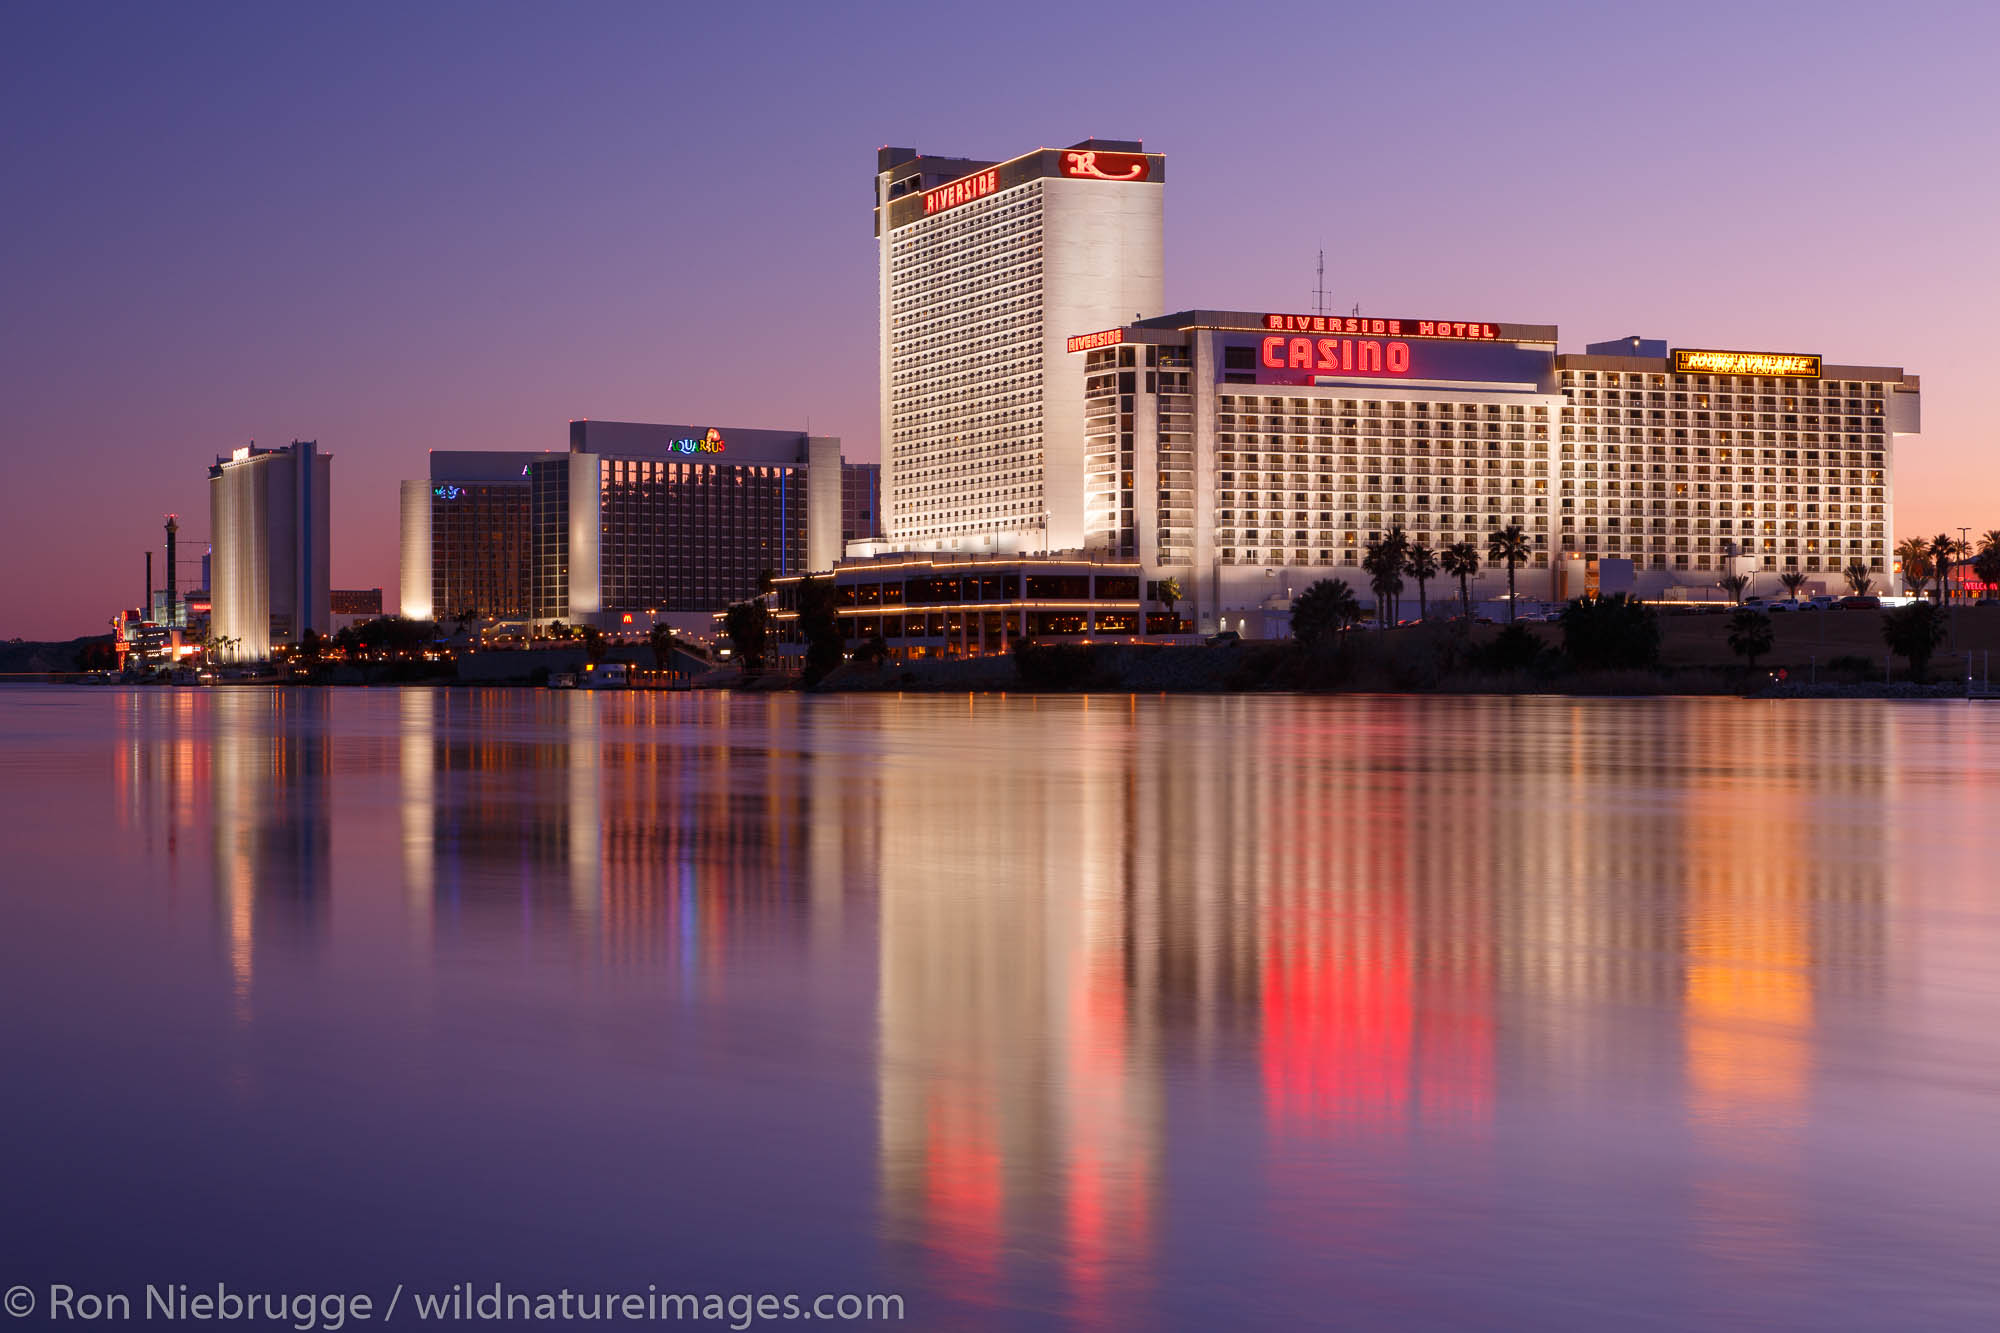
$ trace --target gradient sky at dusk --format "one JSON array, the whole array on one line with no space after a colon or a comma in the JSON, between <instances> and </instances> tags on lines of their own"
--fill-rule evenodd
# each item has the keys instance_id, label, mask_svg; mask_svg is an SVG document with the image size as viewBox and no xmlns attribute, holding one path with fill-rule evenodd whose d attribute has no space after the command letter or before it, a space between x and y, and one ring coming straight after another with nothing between
<instances>
[{"instance_id":1,"label":"gradient sky at dusk","mask_svg":"<svg viewBox=\"0 0 2000 1333\"><path fill-rule=\"evenodd\" d=\"M1307 310L1320 243L1335 301L1374 313L1559 323L1565 349L1632 332L1692 345L1817 352L1837 361L1901 365L1923 376L1925 433L1898 458L1897 534L2000 526L1992 357L2000 202L2000 5L1549 5L1488 3L1055 6L27 6L1 13L0 452L8 576L0 585L0 638L90 634L142 592L143 553L172 509L197 557L208 530L205 465L237 444L315 438L334 455L334 585L396 589L397 486L433 448L563 448L570 417L702 422L838 433L856 458L877 456L874 260L868 193L878 144L995 158L1092 136L1141 138L1169 158L1167 306Z\"/></svg>"}]
</instances>

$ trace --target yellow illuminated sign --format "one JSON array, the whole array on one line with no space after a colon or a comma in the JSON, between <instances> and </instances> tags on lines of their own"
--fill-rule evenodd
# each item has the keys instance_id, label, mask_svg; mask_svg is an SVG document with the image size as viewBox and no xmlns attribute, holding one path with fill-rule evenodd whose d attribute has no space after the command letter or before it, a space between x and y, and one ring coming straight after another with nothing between
<instances>
[{"instance_id":1,"label":"yellow illuminated sign","mask_svg":"<svg viewBox=\"0 0 2000 1333\"><path fill-rule=\"evenodd\" d=\"M1674 349L1672 354L1675 374L1710 374L1794 378L1820 378L1821 360L1819 355L1766 353L1697 349Z\"/></svg>"}]
</instances>

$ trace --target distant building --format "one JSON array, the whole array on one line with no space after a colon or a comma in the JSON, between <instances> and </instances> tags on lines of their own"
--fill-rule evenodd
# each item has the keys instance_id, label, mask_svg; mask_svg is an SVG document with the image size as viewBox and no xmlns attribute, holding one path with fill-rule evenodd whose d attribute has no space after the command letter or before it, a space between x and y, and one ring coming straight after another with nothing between
<instances>
[{"instance_id":1,"label":"distant building","mask_svg":"<svg viewBox=\"0 0 2000 1333\"><path fill-rule=\"evenodd\" d=\"M334 631L379 618L383 615L383 594L380 588L367 589L330 589L329 603Z\"/></svg>"},{"instance_id":2,"label":"distant building","mask_svg":"<svg viewBox=\"0 0 2000 1333\"><path fill-rule=\"evenodd\" d=\"M833 594L844 646L851 653L860 642L879 637L891 661L1010 654L1021 641L1135 643L1181 630L1178 617L1144 610L1140 562L1082 555L994 556L943 554L890 554L844 561L832 571ZM776 580L774 654L782 661L802 659L806 647L798 624L802 578L791 576Z\"/></svg>"},{"instance_id":3,"label":"distant building","mask_svg":"<svg viewBox=\"0 0 2000 1333\"><path fill-rule=\"evenodd\" d=\"M644 624L669 614L708 613L756 593L761 574L784 575L831 568L840 555L846 491L838 439L795 432L579 420L570 424L570 452L537 458L530 464L534 619L616 627Z\"/></svg>"},{"instance_id":4,"label":"distant building","mask_svg":"<svg viewBox=\"0 0 2000 1333\"><path fill-rule=\"evenodd\" d=\"M880 468L878 464L842 463L842 542L876 538L882 536Z\"/></svg>"},{"instance_id":5,"label":"distant building","mask_svg":"<svg viewBox=\"0 0 2000 1333\"><path fill-rule=\"evenodd\" d=\"M531 612L532 546L530 534L530 463L565 457L559 452L433 451L429 455L429 478L401 482L401 615L415 620L463 616L503 619L526 618Z\"/></svg>"},{"instance_id":6,"label":"distant building","mask_svg":"<svg viewBox=\"0 0 2000 1333\"><path fill-rule=\"evenodd\" d=\"M227 642L217 654L225 660L252 661L268 658L275 647L297 643L309 628L324 634L331 630L329 520L330 456L319 451L314 441L297 442L269 450L250 445L219 458L209 471L212 564L211 633Z\"/></svg>"}]
</instances>

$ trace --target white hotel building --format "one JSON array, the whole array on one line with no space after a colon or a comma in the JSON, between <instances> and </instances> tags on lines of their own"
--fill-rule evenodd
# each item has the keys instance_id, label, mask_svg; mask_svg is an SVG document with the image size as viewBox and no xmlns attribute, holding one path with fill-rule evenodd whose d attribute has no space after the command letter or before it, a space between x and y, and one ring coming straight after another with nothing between
<instances>
[{"instance_id":1,"label":"white hotel building","mask_svg":"<svg viewBox=\"0 0 2000 1333\"><path fill-rule=\"evenodd\" d=\"M1777 574L1804 572L1810 591L1845 592L1842 570L1859 561L1883 592L1892 586L1893 461L1897 438L1919 430L1919 381L1899 368L1824 364L1817 355L1720 352L1630 338L1559 356L1555 326L1199 310L1071 337L1072 355L1085 363L1087 550L1141 561L1149 581L1176 577L1199 628L1236 627L1283 606L1318 577L1345 575L1365 603L1373 600L1359 565L1369 543L1395 527L1433 549L1470 541L1484 560L1489 532L1513 524L1526 531L1532 555L1516 577L1523 598L1567 599L1591 590L1702 596L1726 573L1750 574L1759 591L1778 592ZM1491 569L1476 586L1489 597L1505 588L1504 568Z\"/></svg>"},{"instance_id":2,"label":"white hotel building","mask_svg":"<svg viewBox=\"0 0 2000 1333\"><path fill-rule=\"evenodd\" d=\"M308 630L323 635L333 632L330 605L330 455L320 452L314 441L296 441L278 449L244 446L217 460L209 470L211 550L211 634L226 642L216 656L229 661L269 660L275 646L300 644Z\"/></svg>"},{"instance_id":3,"label":"white hotel building","mask_svg":"<svg viewBox=\"0 0 2000 1333\"><path fill-rule=\"evenodd\" d=\"M883 541L857 544L860 550L1008 553L1077 550L1084 544L1083 363L1065 352L1067 335L1157 313L1163 302L1163 158L1131 142L1091 139L1067 149L1039 149L1002 162L930 157L899 147L879 151L874 222L879 245Z\"/></svg>"}]
</instances>

